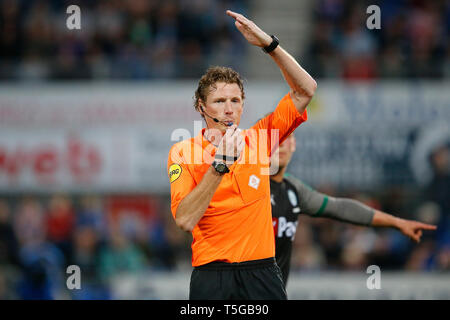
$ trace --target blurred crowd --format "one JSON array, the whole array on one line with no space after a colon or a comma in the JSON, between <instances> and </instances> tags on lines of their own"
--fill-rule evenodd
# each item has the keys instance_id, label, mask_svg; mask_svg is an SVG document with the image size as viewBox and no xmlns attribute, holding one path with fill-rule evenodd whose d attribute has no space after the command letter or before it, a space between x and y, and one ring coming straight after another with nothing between
<instances>
[{"instance_id":1,"label":"blurred crowd","mask_svg":"<svg viewBox=\"0 0 450 320\"><path fill-rule=\"evenodd\" d=\"M168 200L148 195L85 195L81 196L73 195L55 194L48 196L28 196L21 198L2 197L0 201L0 299L16 298L25 299L63 299L67 298L80 299L107 299L114 298L111 286L113 278L122 274L137 274L151 270L162 270L169 271L189 266L190 260L189 236L177 228L173 222L170 214L164 206L168 204ZM80 266L82 290L66 291L66 270L69 265ZM157 204L158 210L138 209L144 202ZM117 207L117 199L120 199L121 207Z\"/></svg>"},{"instance_id":2,"label":"blurred crowd","mask_svg":"<svg viewBox=\"0 0 450 320\"><path fill-rule=\"evenodd\" d=\"M246 69L246 41L235 30L233 20L223 14L227 8L246 14L250 13L254 4L246 0L101 0L97 1L81 0L62 1L58 0L2 0L0 4L0 80L120 79L149 79L198 78L210 64L231 66L243 73ZM321 0L314 2L314 15L310 39L304 56L298 57L307 70L316 78L370 79L377 78L450 78L450 3L445 0L381 0L377 1ZM81 30L70 30L66 27L67 7L73 4L81 7ZM371 13L366 13L367 6L374 4L380 7L381 29L369 30L365 24Z\"/></svg>"},{"instance_id":3,"label":"blurred crowd","mask_svg":"<svg viewBox=\"0 0 450 320\"><path fill-rule=\"evenodd\" d=\"M307 51L305 66L315 77L322 78L366 79L387 78L426 78L441 79L450 77L450 2L445 0L428 1L424 0L385 0L379 1L321 0L315 2L314 20L310 45ZM366 25L366 21L374 12L366 13L367 7L375 4L379 6L381 15L381 28L369 30Z\"/></svg>"},{"instance_id":4,"label":"blurred crowd","mask_svg":"<svg viewBox=\"0 0 450 320\"><path fill-rule=\"evenodd\" d=\"M117 0L73 0L69 1L53 0L1 0L0 5L0 79L7 80L123 79L153 79L199 77L210 64L225 64L241 70L246 66L241 64L245 48L242 44L245 40L236 33L233 21L224 15L226 8L245 13L247 8L246 0L131 0L127 1ZM79 5L81 12L81 30L69 30L66 26L66 19L70 16L66 12L68 5Z\"/></svg>"}]
</instances>

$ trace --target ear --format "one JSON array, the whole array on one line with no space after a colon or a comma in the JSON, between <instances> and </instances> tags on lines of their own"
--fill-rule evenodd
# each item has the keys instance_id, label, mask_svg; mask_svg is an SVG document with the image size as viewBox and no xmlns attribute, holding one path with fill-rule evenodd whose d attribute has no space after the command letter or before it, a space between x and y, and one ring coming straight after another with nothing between
<instances>
[{"instance_id":1,"label":"ear","mask_svg":"<svg viewBox=\"0 0 450 320\"><path fill-rule=\"evenodd\" d=\"M200 99L198 102L198 110L197 110L200 114L202 118L206 121L206 118L204 114L205 110L204 112L204 106L202 101Z\"/></svg>"},{"instance_id":2,"label":"ear","mask_svg":"<svg viewBox=\"0 0 450 320\"><path fill-rule=\"evenodd\" d=\"M205 112L204 109L204 104L202 100L200 99L199 98L198 103L199 112L202 114Z\"/></svg>"}]
</instances>

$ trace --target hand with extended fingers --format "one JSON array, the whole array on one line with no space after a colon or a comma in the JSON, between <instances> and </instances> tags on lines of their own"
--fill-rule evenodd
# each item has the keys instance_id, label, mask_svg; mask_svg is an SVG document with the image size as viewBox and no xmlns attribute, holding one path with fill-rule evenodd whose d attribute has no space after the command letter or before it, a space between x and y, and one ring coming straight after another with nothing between
<instances>
[{"instance_id":1,"label":"hand with extended fingers","mask_svg":"<svg viewBox=\"0 0 450 320\"><path fill-rule=\"evenodd\" d=\"M235 25L239 31L240 31L247 41L253 45L260 47L266 47L270 45L272 41L271 37L257 26L254 22L248 19L242 15L229 10L225 13L235 19Z\"/></svg>"},{"instance_id":2,"label":"hand with extended fingers","mask_svg":"<svg viewBox=\"0 0 450 320\"><path fill-rule=\"evenodd\" d=\"M420 242L423 230L436 230L437 227L435 225L431 225L416 221L403 219L400 219L400 223L398 224L398 228L402 233L418 243Z\"/></svg>"}]
</instances>

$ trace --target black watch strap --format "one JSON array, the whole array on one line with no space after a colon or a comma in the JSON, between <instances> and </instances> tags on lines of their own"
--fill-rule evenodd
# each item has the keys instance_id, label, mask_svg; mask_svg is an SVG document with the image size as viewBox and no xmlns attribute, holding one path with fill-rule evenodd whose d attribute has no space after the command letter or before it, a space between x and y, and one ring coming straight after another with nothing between
<instances>
[{"instance_id":1,"label":"black watch strap","mask_svg":"<svg viewBox=\"0 0 450 320\"><path fill-rule=\"evenodd\" d=\"M269 53L276 49L279 44L279 40L276 36L272 35L271 34L272 41L270 45L262 48L262 49L265 53Z\"/></svg>"},{"instance_id":2,"label":"black watch strap","mask_svg":"<svg viewBox=\"0 0 450 320\"><path fill-rule=\"evenodd\" d=\"M233 157L224 155L220 155L216 154L215 157L215 159L226 161L235 161L240 157Z\"/></svg>"}]
</instances>

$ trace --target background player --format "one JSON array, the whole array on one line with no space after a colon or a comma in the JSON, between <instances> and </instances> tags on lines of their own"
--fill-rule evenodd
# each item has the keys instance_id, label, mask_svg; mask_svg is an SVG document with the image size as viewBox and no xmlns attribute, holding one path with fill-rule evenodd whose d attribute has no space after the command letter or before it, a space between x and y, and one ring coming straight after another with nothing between
<instances>
[{"instance_id":1,"label":"background player","mask_svg":"<svg viewBox=\"0 0 450 320\"><path fill-rule=\"evenodd\" d=\"M289 275L293 241L295 236L299 214L306 214L312 217L325 217L350 223L357 225L379 227L388 227L395 228L418 243L422 235L422 230L435 230L436 226L415 221L402 219L369 207L358 201L352 199L331 197L314 190L295 177L286 173L286 169L296 149L296 140L294 134L291 134L272 155L273 160L278 156L279 162L279 171L270 177L270 185L273 223L276 242L276 260L282 272L284 284L286 285Z\"/></svg>"}]
</instances>

